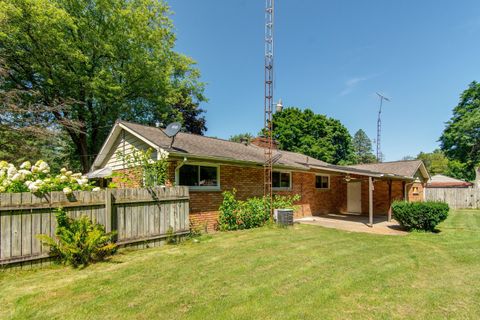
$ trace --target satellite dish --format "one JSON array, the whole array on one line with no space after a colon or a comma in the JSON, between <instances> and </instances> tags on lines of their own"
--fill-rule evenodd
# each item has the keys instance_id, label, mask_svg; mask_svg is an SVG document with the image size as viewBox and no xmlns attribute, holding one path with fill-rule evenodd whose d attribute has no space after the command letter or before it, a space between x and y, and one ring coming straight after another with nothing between
<instances>
[{"instance_id":1,"label":"satellite dish","mask_svg":"<svg viewBox=\"0 0 480 320\"><path fill-rule=\"evenodd\" d=\"M181 123L177 122L172 122L174 123L170 123L166 128L165 131L164 131L167 136L171 138L170 148L172 148L173 144L175 140L175 137L181 129L182 126Z\"/></svg>"},{"instance_id":2,"label":"satellite dish","mask_svg":"<svg viewBox=\"0 0 480 320\"><path fill-rule=\"evenodd\" d=\"M165 130L165 134L169 137L175 137L178 132L180 131L181 127L181 123L177 122L173 122L168 125Z\"/></svg>"}]
</instances>

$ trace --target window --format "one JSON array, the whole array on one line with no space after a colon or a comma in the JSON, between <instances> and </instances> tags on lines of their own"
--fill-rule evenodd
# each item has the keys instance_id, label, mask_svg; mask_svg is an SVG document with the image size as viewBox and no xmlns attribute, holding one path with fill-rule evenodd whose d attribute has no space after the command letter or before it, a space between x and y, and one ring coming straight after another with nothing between
<instances>
[{"instance_id":1,"label":"window","mask_svg":"<svg viewBox=\"0 0 480 320\"><path fill-rule=\"evenodd\" d=\"M318 189L329 189L329 176L318 175L316 176L315 187Z\"/></svg>"},{"instance_id":2,"label":"window","mask_svg":"<svg viewBox=\"0 0 480 320\"><path fill-rule=\"evenodd\" d=\"M218 166L195 165L187 164L180 167L178 173L178 177L179 185L194 187L207 187L214 188L219 187L218 174Z\"/></svg>"},{"instance_id":3,"label":"window","mask_svg":"<svg viewBox=\"0 0 480 320\"><path fill-rule=\"evenodd\" d=\"M418 187L413 187L413 193L414 195L418 195L419 194Z\"/></svg>"},{"instance_id":4,"label":"window","mask_svg":"<svg viewBox=\"0 0 480 320\"><path fill-rule=\"evenodd\" d=\"M273 171L272 174L272 188L279 189L290 189L291 187L291 176L290 172L285 172Z\"/></svg>"}]
</instances>

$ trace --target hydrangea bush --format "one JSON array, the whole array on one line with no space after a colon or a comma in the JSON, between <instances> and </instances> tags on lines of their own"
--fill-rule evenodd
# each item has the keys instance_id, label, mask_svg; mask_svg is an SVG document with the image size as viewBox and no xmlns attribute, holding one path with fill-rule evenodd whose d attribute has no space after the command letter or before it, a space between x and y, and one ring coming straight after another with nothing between
<instances>
[{"instance_id":1,"label":"hydrangea bush","mask_svg":"<svg viewBox=\"0 0 480 320\"><path fill-rule=\"evenodd\" d=\"M21 164L18 169L14 164L4 161L0 161L0 193L31 192L37 194L43 194L52 191L62 191L67 195L77 190L87 190L98 191L100 188L94 188L89 182L88 178L80 173L74 173L64 168L61 169L59 174L51 174L50 167L44 160L39 160L33 165L28 161Z\"/></svg>"}]
</instances>

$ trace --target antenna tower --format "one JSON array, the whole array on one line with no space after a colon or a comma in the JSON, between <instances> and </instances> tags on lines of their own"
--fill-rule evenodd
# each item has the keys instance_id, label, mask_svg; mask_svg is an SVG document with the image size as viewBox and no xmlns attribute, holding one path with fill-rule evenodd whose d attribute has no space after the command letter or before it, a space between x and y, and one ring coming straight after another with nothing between
<instances>
[{"instance_id":1,"label":"antenna tower","mask_svg":"<svg viewBox=\"0 0 480 320\"><path fill-rule=\"evenodd\" d=\"M377 129L376 150L376 157L378 162L382 162L381 143L381 115L383 103L384 100L390 102L390 99L381 94L377 92L376 94L377 94L380 100L380 104L379 109L377 123Z\"/></svg>"},{"instance_id":2,"label":"antenna tower","mask_svg":"<svg viewBox=\"0 0 480 320\"><path fill-rule=\"evenodd\" d=\"M265 0L265 65L264 70L265 74L264 91L264 131L267 145L264 149L264 198L270 202L270 214L272 214L272 181L272 169L273 163L272 159L273 149L272 119L273 105L273 83L274 79L273 75L274 55L274 0Z\"/></svg>"}]
</instances>

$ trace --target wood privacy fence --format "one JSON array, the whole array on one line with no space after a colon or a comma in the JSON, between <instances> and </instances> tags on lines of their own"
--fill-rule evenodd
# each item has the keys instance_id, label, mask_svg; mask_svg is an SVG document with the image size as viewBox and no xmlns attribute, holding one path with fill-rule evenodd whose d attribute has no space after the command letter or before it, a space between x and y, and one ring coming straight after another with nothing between
<instances>
[{"instance_id":1,"label":"wood privacy fence","mask_svg":"<svg viewBox=\"0 0 480 320\"><path fill-rule=\"evenodd\" d=\"M440 201L448 203L451 208L456 209L467 208L476 209L480 209L480 188L426 188L425 191L426 201Z\"/></svg>"},{"instance_id":2,"label":"wood privacy fence","mask_svg":"<svg viewBox=\"0 0 480 320\"><path fill-rule=\"evenodd\" d=\"M105 226L106 231L117 230L116 243L121 245L159 241L169 235L181 235L189 232L189 192L187 187L179 187L163 188L159 187L148 189L119 189L103 190L98 192L78 191L67 197L63 192L54 192L38 197L31 193L22 193L0 194L0 265L4 265L18 262L31 261L48 257L48 249L42 246L36 235L41 234L54 235L56 226L55 209L61 207L65 209L70 217L75 218L85 215L94 221Z\"/></svg>"}]
</instances>

